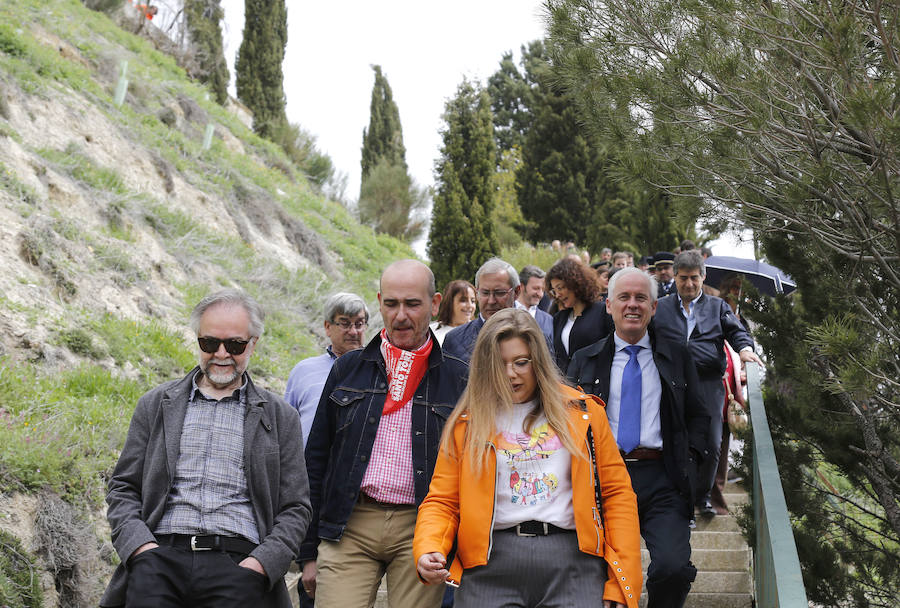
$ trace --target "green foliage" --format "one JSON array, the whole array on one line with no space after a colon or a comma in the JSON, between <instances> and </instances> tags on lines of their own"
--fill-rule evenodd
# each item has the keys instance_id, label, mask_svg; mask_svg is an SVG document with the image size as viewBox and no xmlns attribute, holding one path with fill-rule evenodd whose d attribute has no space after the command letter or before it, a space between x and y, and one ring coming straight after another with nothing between
<instances>
[{"instance_id":1,"label":"green foliage","mask_svg":"<svg viewBox=\"0 0 900 608\"><path fill-rule=\"evenodd\" d=\"M287 40L287 14L284 0L245 0L245 24L242 41L235 64L237 96L254 113L254 130L263 137L270 137L272 133L286 122L282 66Z\"/></svg>"},{"instance_id":2,"label":"green foliage","mask_svg":"<svg viewBox=\"0 0 900 608\"><path fill-rule=\"evenodd\" d=\"M476 269L499 250L491 218L494 206L493 177L496 159L489 96L478 87L464 79L458 88L456 96L447 102L444 117L446 127L442 133L443 145L437 165L438 184L434 202L428 247L428 255L438 284L443 285L454 279L474 277Z\"/></svg>"},{"instance_id":3,"label":"green foliage","mask_svg":"<svg viewBox=\"0 0 900 608\"><path fill-rule=\"evenodd\" d=\"M0 604L7 608L41 608L43 601L37 564L34 558L15 537L5 531L0 530Z\"/></svg>"},{"instance_id":4,"label":"green foliage","mask_svg":"<svg viewBox=\"0 0 900 608\"><path fill-rule=\"evenodd\" d=\"M49 489L77 502L88 501L97 506L105 494L105 479L118 455L118 448L124 440L130 414L141 392L136 382L116 376L96 365L86 365L59 372L40 373L33 365L26 365L0 360L0 461L0 489L5 492Z\"/></svg>"},{"instance_id":5,"label":"green foliage","mask_svg":"<svg viewBox=\"0 0 900 608\"><path fill-rule=\"evenodd\" d=\"M793 276L799 287L796 298L757 302L746 314L758 322L758 337L768 356L766 402L796 536L809 598L814 605L884 607L900 605L900 408L900 350L900 276L896 271L900 224L896 201L900 172L900 141L896 117L899 36L894 6L815 3L635 3L613 0L593 7L576 0L554 0L550 3L552 56L566 90L576 99L585 128L620 158L619 168L631 178L651 181L666 192L673 210L714 223L726 220L754 230L768 260Z\"/></svg>"},{"instance_id":6,"label":"green foliage","mask_svg":"<svg viewBox=\"0 0 900 608\"><path fill-rule=\"evenodd\" d=\"M102 357L104 353L94 345L93 336L83 328L77 327L61 332L60 337L62 343L74 353L97 359Z\"/></svg>"},{"instance_id":7,"label":"green foliage","mask_svg":"<svg viewBox=\"0 0 900 608\"><path fill-rule=\"evenodd\" d=\"M0 70L8 74L19 86L29 93L45 89L48 83L62 82L75 90L96 89L85 68L77 63L63 59L56 50L40 43L28 32L12 25L15 21L8 19L9 13L0 6Z\"/></svg>"},{"instance_id":8,"label":"green foliage","mask_svg":"<svg viewBox=\"0 0 900 608\"><path fill-rule=\"evenodd\" d=\"M421 215L428 204L429 190L417 186L409 177L398 107L393 100L390 86L380 66L374 65L375 76L370 105L370 119L368 128L364 129L361 156L361 183L358 209L361 222L371 226L378 232L385 233L410 242L420 236L424 228L425 220Z\"/></svg>"},{"instance_id":9,"label":"green foliage","mask_svg":"<svg viewBox=\"0 0 900 608\"><path fill-rule=\"evenodd\" d=\"M214 91L217 102L224 105L228 98L227 88L230 77L224 55L222 38L221 23L224 18L224 11L221 7L220 0L185 0L183 9L193 49L200 66L197 76L201 82L208 83Z\"/></svg>"},{"instance_id":10,"label":"green foliage","mask_svg":"<svg viewBox=\"0 0 900 608\"><path fill-rule=\"evenodd\" d=\"M83 154L77 144L71 142L63 151L45 148L38 151L41 156L55 165L61 172L65 173L89 186L96 189L121 195L127 192L126 188L122 179L114 170L96 165L93 161Z\"/></svg>"},{"instance_id":11,"label":"green foliage","mask_svg":"<svg viewBox=\"0 0 900 608\"><path fill-rule=\"evenodd\" d=\"M424 228L425 219L421 213L427 208L428 194L426 189L418 188L410 179L405 168L398 164L393 164L382 158L371 170L362 182L358 209L361 222L371 226L378 232L382 232L406 241L412 241L420 236Z\"/></svg>"},{"instance_id":12,"label":"green foliage","mask_svg":"<svg viewBox=\"0 0 900 608\"><path fill-rule=\"evenodd\" d=\"M271 137L273 141L279 145L287 156L303 173L309 181L320 188L334 175L334 168L331 158L319 150L316 145L316 137L298 125L286 123L274 129Z\"/></svg>"},{"instance_id":13,"label":"green foliage","mask_svg":"<svg viewBox=\"0 0 900 608\"><path fill-rule=\"evenodd\" d=\"M561 258L560 252L554 250L548 245L540 245L536 246L526 242L522 242L516 245L505 247L500 250L499 257L508 262L519 271L526 265L535 265L547 271Z\"/></svg>"},{"instance_id":14,"label":"green foliage","mask_svg":"<svg viewBox=\"0 0 900 608\"><path fill-rule=\"evenodd\" d=\"M507 150L502 150L499 165L493 177L494 187L494 207L491 220L494 225L500 247L513 247L522 242L522 234L533 229L534 225L525 219L519 206L515 189L517 171L521 166L521 155L518 148Z\"/></svg>"},{"instance_id":15,"label":"green foliage","mask_svg":"<svg viewBox=\"0 0 900 608\"><path fill-rule=\"evenodd\" d=\"M374 65L375 78L370 105L370 118L368 128L363 130L363 141L361 155L361 175L363 187L367 177L379 162L385 161L390 165L401 166L405 174L408 168L406 162L402 131L398 108L392 97L392 90L380 66Z\"/></svg>"}]
</instances>

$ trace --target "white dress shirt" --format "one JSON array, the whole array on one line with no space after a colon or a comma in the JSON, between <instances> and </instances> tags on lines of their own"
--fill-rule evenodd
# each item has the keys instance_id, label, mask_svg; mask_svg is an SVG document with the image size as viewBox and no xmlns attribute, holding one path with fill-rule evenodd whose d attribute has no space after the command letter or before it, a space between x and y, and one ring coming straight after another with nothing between
<instances>
[{"instance_id":1,"label":"white dress shirt","mask_svg":"<svg viewBox=\"0 0 900 608\"><path fill-rule=\"evenodd\" d=\"M641 426L639 447L654 449L661 449L663 444L661 432L660 411L660 403L662 390L659 374L653 359L649 336L646 332L637 343L641 348L636 357L641 370ZM613 436L617 438L621 398L621 387L624 369L630 357L625 348L631 344L614 334L615 352L612 364L610 378L609 398L606 410Z\"/></svg>"}]
</instances>

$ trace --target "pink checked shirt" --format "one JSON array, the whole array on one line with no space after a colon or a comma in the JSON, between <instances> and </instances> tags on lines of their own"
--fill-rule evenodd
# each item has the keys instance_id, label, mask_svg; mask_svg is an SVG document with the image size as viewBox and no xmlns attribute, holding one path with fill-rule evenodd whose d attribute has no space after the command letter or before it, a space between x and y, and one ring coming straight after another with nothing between
<instances>
[{"instance_id":1,"label":"pink checked shirt","mask_svg":"<svg viewBox=\"0 0 900 608\"><path fill-rule=\"evenodd\" d=\"M361 491L376 501L393 504L415 504L414 473L412 458L411 435L411 423L412 399L399 409L388 415L382 415L367 468L361 484Z\"/></svg>"}]
</instances>

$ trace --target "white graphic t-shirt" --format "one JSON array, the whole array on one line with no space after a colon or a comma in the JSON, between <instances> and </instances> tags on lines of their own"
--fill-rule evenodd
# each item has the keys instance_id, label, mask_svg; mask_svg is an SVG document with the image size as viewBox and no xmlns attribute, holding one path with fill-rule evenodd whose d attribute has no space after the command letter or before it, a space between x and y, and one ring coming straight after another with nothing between
<instances>
[{"instance_id":1,"label":"white graphic t-shirt","mask_svg":"<svg viewBox=\"0 0 900 608\"><path fill-rule=\"evenodd\" d=\"M575 529L572 501L571 472L571 456L555 432L549 426L543 413L534 423L530 434L524 431L524 419L535 406L534 401L515 405L509 415L497 414L498 435L495 439L497 462L496 504L494 522L494 529L505 529L525 521L534 520L553 524L565 529Z\"/></svg>"}]
</instances>

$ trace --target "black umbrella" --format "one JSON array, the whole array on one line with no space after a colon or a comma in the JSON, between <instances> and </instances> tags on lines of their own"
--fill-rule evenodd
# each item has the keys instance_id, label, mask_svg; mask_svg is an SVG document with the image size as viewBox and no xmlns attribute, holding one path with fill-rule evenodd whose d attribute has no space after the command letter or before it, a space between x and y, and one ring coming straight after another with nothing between
<instances>
[{"instance_id":1,"label":"black umbrella","mask_svg":"<svg viewBox=\"0 0 900 608\"><path fill-rule=\"evenodd\" d=\"M757 260L727 256L711 256L705 260L706 270L706 284L715 287L719 285L721 281L727 274L734 273L741 274L761 292L771 296L782 293L789 294L796 290L797 286L791 277L776 267Z\"/></svg>"}]
</instances>

